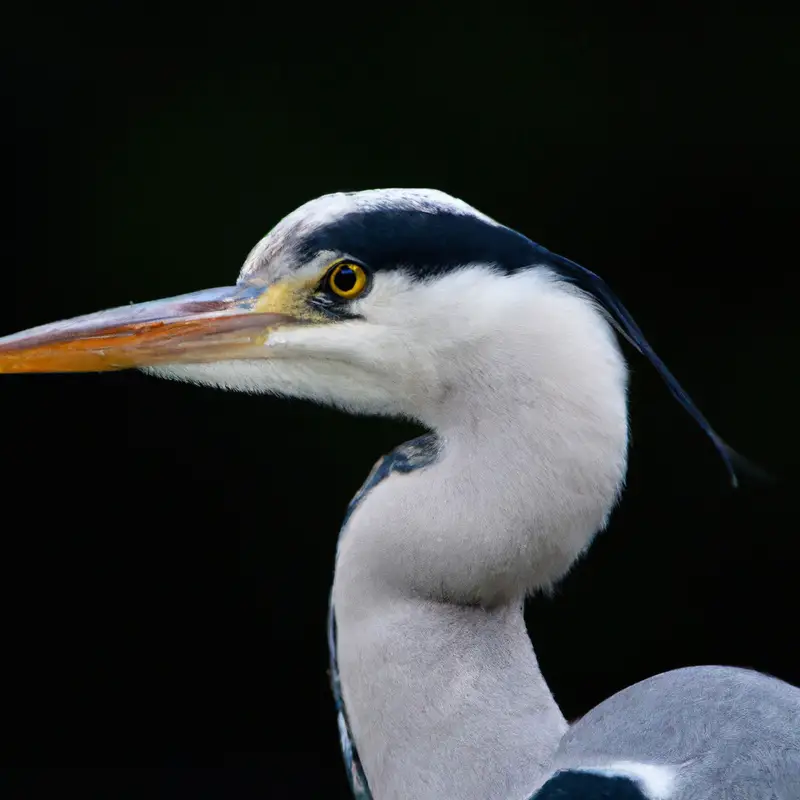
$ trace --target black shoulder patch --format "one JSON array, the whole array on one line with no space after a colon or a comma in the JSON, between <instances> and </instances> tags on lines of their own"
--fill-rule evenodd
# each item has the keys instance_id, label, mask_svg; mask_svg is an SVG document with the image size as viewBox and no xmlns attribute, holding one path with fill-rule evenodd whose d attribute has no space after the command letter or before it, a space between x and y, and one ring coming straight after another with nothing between
<instances>
[{"instance_id":1,"label":"black shoulder patch","mask_svg":"<svg viewBox=\"0 0 800 800\"><path fill-rule=\"evenodd\" d=\"M300 238L297 244L303 260L307 260L322 250L332 250L347 254L362 261L373 270L394 269L400 267L420 276L443 273L460 266L476 262L494 264L506 272L513 272L540 263L544 251L525 236L509 228L489 222L478 216L445 211L433 213L414 209L394 209L388 208L349 213Z\"/></svg>"},{"instance_id":2,"label":"black shoulder patch","mask_svg":"<svg viewBox=\"0 0 800 800\"><path fill-rule=\"evenodd\" d=\"M621 776L609 776L576 770L566 770L558 772L549 780L529 800L649 800L637 783L629 778Z\"/></svg>"}]
</instances>

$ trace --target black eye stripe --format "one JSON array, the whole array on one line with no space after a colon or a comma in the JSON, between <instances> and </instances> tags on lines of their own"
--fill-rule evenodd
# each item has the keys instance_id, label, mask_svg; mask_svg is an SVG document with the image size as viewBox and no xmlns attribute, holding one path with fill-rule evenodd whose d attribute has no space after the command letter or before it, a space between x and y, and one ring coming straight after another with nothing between
<instances>
[{"instance_id":1,"label":"black eye stripe","mask_svg":"<svg viewBox=\"0 0 800 800\"><path fill-rule=\"evenodd\" d=\"M352 212L300 237L296 243L298 261L305 264L322 252L329 251L355 255L356 261L368 264L373 273L397 269L399 265L420 278L444 273L471 263L492 263L502 271L511 273L535 264L540 258L539 248L520 233L470 214L429 213L408 209L375 209Z\"/></svg>"}]
</instances>

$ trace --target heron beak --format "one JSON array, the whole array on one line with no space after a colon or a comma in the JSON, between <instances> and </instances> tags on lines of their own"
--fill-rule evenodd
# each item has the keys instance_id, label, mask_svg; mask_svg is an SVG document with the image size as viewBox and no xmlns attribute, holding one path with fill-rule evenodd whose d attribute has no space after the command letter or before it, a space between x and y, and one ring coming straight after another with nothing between
<instances>
[{"instance_id":1,"label":"heron beak","mask_svg":"<svg viewBox=\"0 0 800 800\"><path fill-rule=\"evenodd\" d=\"M206 290L162 300L121 307L34 328L12 335L0 338L0 373L39 373L107 371L167 364L204 363L225 360L265 357L264 344L269 332L279 327L316 321L303 313L298 294L284 284L276 284L267 288L244 285Z\"/></svg>"}]
</instances>

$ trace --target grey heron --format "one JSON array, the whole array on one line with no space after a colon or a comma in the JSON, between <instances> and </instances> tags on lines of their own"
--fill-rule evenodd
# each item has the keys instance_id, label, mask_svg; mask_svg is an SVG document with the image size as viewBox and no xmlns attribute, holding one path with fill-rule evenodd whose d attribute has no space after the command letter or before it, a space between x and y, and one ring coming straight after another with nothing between
<instances>
[{"instance_id":1,"label":"grey heron","mask_svg":"<svg viewBox=\"0 0 800 800\"><path fill-rule=\"evenodd\" d=\"M330 618L331 667L345 761L356 797L380 800L550 800L554 798L744 798L800 798L800 689L755 671L713 666L680 669L656 676L621 691L568 727L543 677L522 618L524 597L559 581L604 527L623 485L628 451L627 368L614 329L652 361L675 396L709 435L732 471L736 456L720 439L649 346L631 317L600 278L442 191L390 189L333 194L312 200L286 217L251 251L235 285L117 309L47 325L0 339L0 372L96 371L139 367L155 375L229 389L310 399L356 413L392 415L417 420L431 433L401 446L379 462L349 507L337 547Z\"/></svg>"}]
</instances>

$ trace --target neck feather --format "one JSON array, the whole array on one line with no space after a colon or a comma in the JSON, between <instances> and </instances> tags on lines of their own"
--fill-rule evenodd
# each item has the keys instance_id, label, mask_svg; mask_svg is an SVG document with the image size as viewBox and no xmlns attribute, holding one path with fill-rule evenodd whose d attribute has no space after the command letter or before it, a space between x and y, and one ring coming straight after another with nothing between
<instances>
[{"instance_id":1,"label":"neck feather","mask_svg":"<svg viewBox=\"0 0 800 800\"><path fill-rule=\"evenodd\" d=\"M424 800L456 796L462 800L522 800L538 788L566 724L541 674L523 622L522 607L525 594L557 582L603 526L623 481L627 443L624 363L605 324L591 316L595 337L566 335L537 354L541 372L516 375L509 367L530 364L530 340L500 342L502 352L480 351L458 385L470 387L426 420L436 432L439 452L433 462L411 471L398 470L369 483L348 518L339 546L333 594L337 632L336 650L343 698L358 753L375 800Z\"/></svg>"},{"instance_id":2,"label":"neck feather","mask_svg":"<svg viewBox=\"0 0 800 800\"><path fill-rule=\"evenodd\" d=\"M367 598L364 606L337 605L338 637L337 648L343 695L356 745L373 800L429 800L454 797L463 800L521 800L530 796L543 779L550 759L567 726L539 670L537 661L526 633L521 606L488 609L378 596Z\"/></svg>"}]
</instances>

